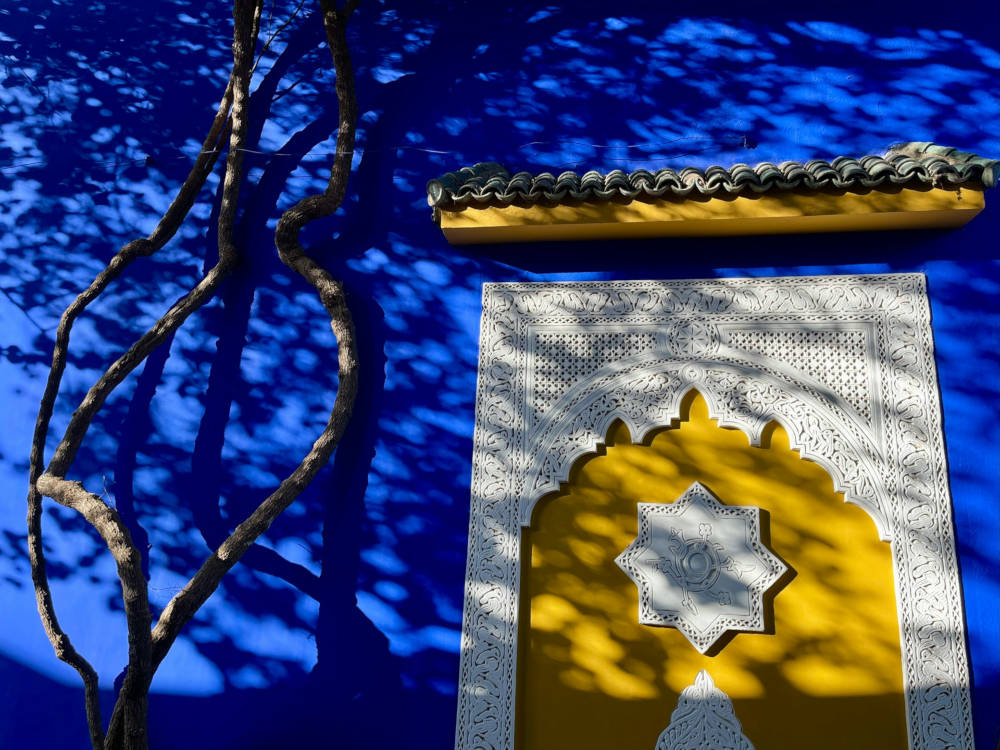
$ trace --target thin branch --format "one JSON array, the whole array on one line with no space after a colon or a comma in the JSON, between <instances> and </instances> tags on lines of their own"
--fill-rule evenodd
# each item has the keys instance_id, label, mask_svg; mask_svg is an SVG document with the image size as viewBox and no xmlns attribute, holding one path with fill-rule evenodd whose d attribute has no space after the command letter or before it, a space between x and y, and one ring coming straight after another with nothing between
<instances>
[{"instance_id":1,"label":"thin branch","mask_svg":"<svg viewBox=\"0 0 1000 750\"><path fill-rule=\"evenodd\" d=\"M81 673L88 696L88 721L93 745L142 749L147 746L146 727L148 688L153 672L151 656L151 620L146 583L141 571L141 557L119 516L101 498L64 479L90 423L111 391L195 310L211 296L237 258L231 235L241 175L246 126L245 110L248 93L253 46L259 23L259 4L238 1L235 9L234 68L216 118L188 179L150 237L129 243L117 254L89 288L69 306L60 324L48 382L39 413L32 449L29 500L29 546L34 546L32 557L33 578L43 622L57 652L63 654ZM134 258L154 253L175 233L217 158L217 143L226 125L231 105L233 123L219 226L220 254L219 263L194 290L173 306L129 351L115 362L88 393L73 417L45 475L40 473L46 436L59 383L65 367L70 328L74 319ZM77 510L101 533L117 563L129 633L129 669L118 700L109 733L101 739L101 722L96 700L96 674L76 652L67 649L55 615L45 574L41 542L40 514L42 494Z\"/></svg>"},{"instance_id":2,"label":"thin branch","mask_svg":"<svg viewBox=\"0 0 1000 750\"><path fill-rule=\"evenodd\" d=\"M251 64L253 51L259 27L262 0L235 0L234 7L235 28L233 45L234 61L233 76L236 82L232 115L232 132L218 220L219 263L235 257L236 249L233 243L233 236L238 198L243 177L242 167L248 125L249 87L252 75Z\"/></svg>"},{"instance_id":3,"label":"thin branch","mask_svg":"<svg viewBox=\"0 0 1000 750\"><path fill-rule=\"evenodd\" d=\"M98 679L95 670L75 649L58 622L47 577L42 535L42 496L35 485L44 468L44 448L57 396L66 365L71 330L76 319L135 258L150 256L164 246L174 235L184 221L197 195L214 166L218 153L217 145L228 119L233 87L230 79L208 133L188 175L171 204L149 236L131 241L121 248L85 291L75 298L62 315L57 330L50 369L35 425L30 454L28 506L27 518L29 557L33 584L41 622L57 657L76 669L84 683L87 718L91 743L96 750L104 745L104 733L98 697Z\"/></svg>"},{"instance_id":4,"label":"thin branch","mask_svg":"<svg viewBox=\"0 0 1000 750\"><path fill-rule=\"evenodd\" d=\"M225 258L220 247L220 260L189 293L175 303L130 349L111 365L87 393L72 416L61 441L55 451L46 472L57 477L65 477L86 434L94 417L112 391L191 315L213 296L218 287L235 265L236 261L233 246L229 243Z\"/></svg>"},{"instance_id":5,"label":"thin branch","mask_svg":"<svg viewBox=\"0 0 1000 750\"><path fill-rule=\"evenodd\" d=\"M175 303L128 351L112 364L89 391L73 414L62 439L47 468L47 473L64 478L72 463L92 420L114 388L193 313L208 300L237 261L236 249L233 243L233 228L241 179L247 123L246 113L249 83L249 63L241 58L233 73L233 98L231 132L218 223L219 261L189 293ZM259 0L237 0L235 13L245 4L243 11L254 13L252 23L240 22L241 13L237 19L237 32L233 47L246 57L245 45L251 44L259 17Z\"/></svg>"},{"instance_id":6,"label":"thin branch","mask_svg":"<svg viewBox=\"0 0 1000 750\"><path fill-rule=\"evenodd\" d=\"M264 55L279 34L287 28L298 15L305 3L305 0L300 0L298 5L287 20L272 33L269 35L255 61L251 70L251 77L260 63Z\"/></svg>"},{"instance_id":7,"label":"thin branch","mask_svg":"<svg viewBox=\"0 0 1000 750\"><path fill-rule=\"evenodd\" d=\"M44 465L44 446L55 402L66 363L66 358L72 326L76 319L136 257L151 255L164 246L176 232L193 204L194 199L214 165L218 155L217 142L225 127L232 98L232 80L230 80L212 125L193 167L174 200L149 237L134 240L126 245L114 256L86 290L76 297L64 312L58 325L52 363L36 421L33 437L30 461L32 486L42 472Z\"/></svg>"},{"instance_id":8,"label":"thin branch","mask_svg":"<svg viewBox=\"0 0 1000 750\"><path fill-rule=\"evenodd\" d=\"M272 101L272 104L278 101L286 95L290 93L298 86L306 81L305 76L295 81L283 89L279 90Z\"/></svg>"},{"instance_id":9,"label":"thin branch","mask_svg":"<svg viewBox=\"0 0 1000 750\"><path fill-rule=\"evenodd\" d=\"M42 511L41 497L33 485L29 496L28 525L28 546L32 580L35 591L37 607L43 627L57 658L74 668L79 674L84 686L85 708L89 734L93 750L101 750L104 742L104 733L99 700L98 675L88 661L76 651L70 639L61 628L57 618L45 570L45 560L42 544L41 523Z\"/></svg>"},{"instance_id":10,"label":"thin branch","mask_svg":"<svg viewBox=\"0 0 1000 750\"><path fill-rule=\"evenodd\" d=\"M233 71L231 76L233 93L230 142L218 222L219 262L192 291L172 307L129 351L113 364L90 390L73 416L49 467L49 472L67 471L93 418L113 389L160 344L183 324L186 318L209 299L237 262L237 249L233 240L237 203L243 179L243 155L248 125L247 114L253 52L259 30L261 0L236 0L234 4ZM130 647L128 669L114 709L105 742L105 748L117 748L121 745L127 750L144 750L147 746L146 726L149 685L158 663L153 661L151 623L148 601L144 598L146 619L128 618ZM136 584L145 597L147 590L139 568L140 579ZM126 580L120 573L124 594Z\"/></svg>"},{"instance_id":11,"label":"thin branch","mask_svg":"<svg viewBox=\"0 0 1000 750\"><path fill-rule=\"evenodd\" d=\"M159 664L184 626L215 590L225 575L256 540L299 495L329 460L350 418L358 386L357 358L353 324L345 299L342 285L305 254L298 238L303 227L311 221L333 214L344 200L354 146L357 112L352 68L344 30L346 19L329 0L321 0L324 25L335 68L339 115L337 149L326 191L303 199L281 216L276 233L276 244L281 260L302 275L317 291L330 316L338 348L338 391L327 425L301 463L211 555L187 584L165 607L153 632L153 664Z\"/></svg>"}]
</instances>

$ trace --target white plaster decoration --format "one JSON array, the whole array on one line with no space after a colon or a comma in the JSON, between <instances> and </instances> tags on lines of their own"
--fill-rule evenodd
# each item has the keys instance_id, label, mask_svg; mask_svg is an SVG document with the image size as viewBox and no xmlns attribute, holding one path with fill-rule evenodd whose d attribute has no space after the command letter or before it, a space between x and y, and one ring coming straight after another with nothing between
<instances>
[{"instance_id":1,"label":"white plaster decoration","mask_svg":"<svg viewBox=\"0 0 1000 750\"><path fill-rule=\"evenodd\" d=\"M879 537L892 544L910 748L973 748L964 629L927 301L922 274L860 276L525 284L495 284L484 287L456 748L513 749L521 528L530 524L535 502L565 481L574 462L599 449L613 420L622 419L637 443L650 431L680 419L683 396L693 388L702 394L720 425L739 428L757 445L767 423L777 420L787 431L793 449L828 470L837 490L872 516Z\"/></svg>"},{"instance_id":2,"label":"white plaster decoration","mask_svg":"<svg viewBox=\"0 0 1000 750\"><path fill-rule=\"evenodd\" d=\"M716 687L707 670L701 670L696 677L694 684L685 688L680 694L676 708L672 713L669 725L658 737L654 750L754 750L753 745L742 732L742 726L735 714L732 703L728 695Z\"/></svg>"},{"instance_id":3,"label":"white plaster decoration","mask_svg":"<svg viewBox=\"0 0 1000 750\"><path fill-rule=\"evenodd\" d=\"M694 482L674 503L638 502L638 536L615 560L639 589L638 619L641 624L676 627L700 653L704 653L728 631L763 632L766 628L763 596L786 572L787 566L761 542L759 507L723 505L702 483Z\"/></svg>"}]
</instances>

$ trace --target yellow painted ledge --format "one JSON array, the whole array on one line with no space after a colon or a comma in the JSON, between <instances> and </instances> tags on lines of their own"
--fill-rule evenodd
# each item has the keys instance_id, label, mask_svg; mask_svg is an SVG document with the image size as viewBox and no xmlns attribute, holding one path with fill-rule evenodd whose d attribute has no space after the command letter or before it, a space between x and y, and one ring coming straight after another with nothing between
<instances>
[{"instance_id":1,"label":"yellow painted ledge","mask_svg":"<svg viewBox=\"0 0 1000 750\"><path fill-rule=\"evenodd\" d=\"M963 226L984 208L984 191L964 188L960 191L937 189L922 191L905 189L891 193L873 191L867 194L768 194L752 197L714 198L703 201L669 201L542 206L467 209L440 212L440 225L448 242L454 245L485 243L685 236L712 236L947 228Z\"/></svg>"}]
</instances>

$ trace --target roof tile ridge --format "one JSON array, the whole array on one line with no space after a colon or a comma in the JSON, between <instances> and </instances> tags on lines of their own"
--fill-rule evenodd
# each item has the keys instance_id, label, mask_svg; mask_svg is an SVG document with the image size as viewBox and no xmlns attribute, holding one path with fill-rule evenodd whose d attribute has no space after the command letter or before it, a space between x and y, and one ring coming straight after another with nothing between
<instances>
[{"instance_id":1,"label":"roof tile ridge","mask_svg":"<svg viewBox=\"0 0 1000 750\"><path fill-rule=\"evenodd\" d=\"M483 162L448 173L427 183L428 203L436 210L477 205L504 205L546 202L630 199L641 197L685 199L693 194L708 196L722 193L735 194L743 192L761 193L773 190L875 188L886 184L897 185L918 182L938 187L955 186L978 182L986 189L994 187L1000 179L1000 160L987 158L929 141L896 143L884 153L857 157L838 156L829 161L816 158L805 161L761 162L755 164L739 163L726 167L716 164L705 166L664 167L654 170L640 168L630 172L615 168L605 173L592 169L580 174L570 169L555 175L550 171L533 174L522 170L513 175L499 162Z\"/></svg>"}]
</instances>

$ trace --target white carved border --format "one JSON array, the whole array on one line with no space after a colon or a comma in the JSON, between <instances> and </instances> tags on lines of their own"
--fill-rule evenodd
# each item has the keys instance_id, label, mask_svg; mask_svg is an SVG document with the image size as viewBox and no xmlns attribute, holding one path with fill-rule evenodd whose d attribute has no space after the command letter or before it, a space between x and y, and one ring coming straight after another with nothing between
<instances>
[{"instance_id":1,"label":"white carved border","mask_svg":"<svg viewBox=\"0 0 1000 750\"><path fill-rule=\"evenodd\" d=\"M880 536L892 544L910 748L973 748L964 629L926 292L922 274L897 275L543 284L491 284L484 289L456 743L458 750L513 749L521 534L536 501L564 481L573 462L597 448L613 419L624 419L634 439L679 418L682 397L692 387L703 393L719 423L743 429L754 443L769 420L779 421L802 456L820 463L833 477L837 490L871 514ZM871 332L863 357L868 387L876 388L877 413L867 422L838 393L782 363L730 347L719 331L763 329L770 325L818 331L859 326ZM593 375L572 384L534 422L526 384L535 364L533 332L559 330L582 337L612 330L657 332L655 346L621 360L588 363Z\"/></svg>"}]
</instances>

